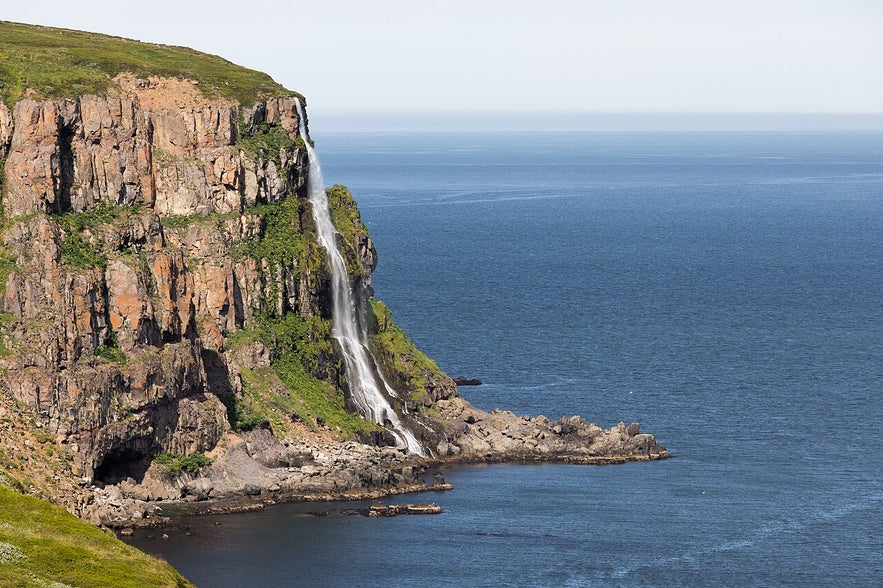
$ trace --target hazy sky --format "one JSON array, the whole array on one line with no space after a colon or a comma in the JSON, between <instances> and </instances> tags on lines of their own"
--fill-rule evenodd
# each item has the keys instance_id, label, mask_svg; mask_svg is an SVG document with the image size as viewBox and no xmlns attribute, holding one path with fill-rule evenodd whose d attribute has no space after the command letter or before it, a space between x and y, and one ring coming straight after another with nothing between
<instances>
[{"instance_id":1,"label":"hazy sky","mask_svg":"<svg viewBox=\"0 0 883 588\"><path fill-rule=\"evenodd\" d=\"M154 0L147 2L0 0L0 19L104 32L147 41L190 46L269 73L279 82L308 96L313 118L368 112L375 114L466 111L525 112L745 112L842 113L883 112L883 0L448 0L441 2L410 0L334 1Z\"/></svg>"}]
</instances>

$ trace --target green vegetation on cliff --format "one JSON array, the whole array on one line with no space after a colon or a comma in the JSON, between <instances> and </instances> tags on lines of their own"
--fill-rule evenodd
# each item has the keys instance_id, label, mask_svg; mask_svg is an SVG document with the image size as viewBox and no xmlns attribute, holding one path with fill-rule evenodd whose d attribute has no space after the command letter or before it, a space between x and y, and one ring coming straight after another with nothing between
<instances>
[{"instance_id":1,"label":"green vegetation on cliff","mask_svg":"<svg viewBox=\"0 0 883 588\"><path fill-rule=\"evenodd\" d=\"M438 367L437 364L418 349L399 326L393 322L391 310L382 302L372 298L370 302L375 322L372 340L375 355L386 373L393 381L393 385L415 402L422 403L430 396L426 385L431 381L439 381L447 377Z\"/></svg>"},{"instance_id":2,"label":"green vegetation on cliff","mask_svg":"<svg viewBox=\"0 0 883 588\"><path fill-rule=\"evenodd\" d=\"M296 260L301 268L317 271L323 264L322 248L315 242L315 237L304 229L300 220L303 213L302 206L296 197L289 197L279 202L260 205L248 209L248 213L260 216L263 222L263 233L260 239L245 242L233 251L233 256L239 258L247 256L259 260L264 258L275 265L289 265Z\"/></svg>"},{"instance_id":3,"label":"green vegetation on cliff","mask_svg":"<svg viewBox=\"0 0 883 588\"><path fill-rule=\"evenodd\" d=\"M61 257L67 265L80 270L88 270L95 267L106 268L108 261L108 257L106 252L92 244L86 237L85 232L103 225L117 224L125 222L138 215L142 210L141 206L103 205L80 212L70 212L53 216L64 233L60 246Z\"/></svg>"},{"instance_id":4,"label":"green vegetation on cliff","mask_svg":"<svg viewBox=\"0 0 883 588\"><path fill-rule=\"evenodd\" d=\"M110 332L103 344L98 346L95 350L95 355L113 363L119 365L124 365L128 362L128 358L124 352L119 347L114 333Z\"/></svg>"},{"instance_id":5,"label":"green vegetation on cliff","mask_svg":"<svg viewBox=\"0 0 883 588\"><path fill-rule=\"evenodd\" d=\"M274 358L270 367L242 371L244 393L239 397L225 399L231 423L238 429L269 424L276 434L285 434L293 421L301 421L311 428L326 426L343 438L362 438L380 431L378 426L365 420L348 408L343 389L343 368L332 338L330 317L321 316L315 308L288 309L279 316L270 300L251 328L231 333L225 345L231 350L259 339L271 351ZM312 282L325 270L325 251L316 243L314 235L301 219L308 214L304 201L291 197L280 202L254 207L248 211L263 218L262 238L244 243L233 252L236 257L248 257L269 262L271 268L290 267ZM364 273L358 248L368 240L367 229L361 221L358 208L346 186L334 185L328 191L329 204L349 274L358 276ZM394 337L392 327L381 339L390 372L396 374L395 380L404 384L409 397L421 399L426 395L425 378L428 372L440 373L437 367L416 350L403 334ZM399 367L408 370L406 375L394 371ZM385 325L391 325L387 310ZM410 358L422 358L415 365Z\"/></svg>"},{"instance_id":6,"label":"green vegetation on cliff","mask_svg":"<svg viewBox=\"0 0 883 588\"><path fill-rule=\"evenodd\" d=\"M340 236L338 244L347 266L347 272L352 276L359 276L364 272L359 261L359 253L358 248L360 239L367 238L367 230L361 220L359 209L349 190L344 186L335 184L326 191L332 220Z\"/></svg>"},{"instance_id":7,"label":"green vegetation on cliff","mask_svg":"<svg viewBox=\"0 0 883 588\"><path fill-rule=\"evenodd\" d=\"M167 564L149 556L121 542L111 534L78 519L61 508L29 496L22 495L5 486L0 485L0 585L27 587L52 586L80 586L118 588L151 586L160 587L184 587L192 585Z\"/></svg>"},{"instance_id":8,"label":"green vegetation on cliff","mask_svg":"<svg viewBox=\"0 0 883 588\"><path fill-rule=\"evenodd\" d=\"M307 176L303 139L290 131L297 123L292 100L280 100L252 110L217 104L224 114L223 145L216 143L215 131L196 125L186 116L150 116L157 137L187 137L182 143L198 146L185 154L168 145L162 150L149 132L111 133L88 139L58 125L23 146L4 144L15 180L44 167L51 172L39 189L56 191L57 201L38 202L41 195L13 181L5 197L14 236L37 235L61 256L30 255L28 239L8 240L9 253L0 252L0 280L7 276L18 292L42 292L39 287L28 288L36 276L52 275L47 291L70 291L75 284L85 303L73 304L61 296L44 296L26 308L22 300L3 331L29 353L31 337L19 337L24 328L40 334L34 342L58 341L84 371L72 377L84 381L86 367L114 375L137 371L145 354L158 355L166 345L191 341L193 353L217 362L211 378L185 374L186 360L146 366L147 379L172 394L195 395L207 385L225 399L230 424L239 430L268 425L281 436L298 434L307 428L351 439L380 438L383 429L361 418L346 397L347 381L340 351L331 333L331 289L324 249L318 244L304 186ZM117 75L176 77L193 81L205 97L249 104L266 97L293 95L261 73L189 49L148 44L105 35L0 22L0 99L10 105L25 98L53 101L89 94L115 95ZM390 321L387 309L374 340L384 370L407 403L428 403L438 371ZM335 185L326 192L341 251L353 283L367 286L376 255L354 199L344 186ZM137 456L121 435L114 450L101 455L80 455L87 468L99 469L118 454ZM13 317L36 316L56 318L73 313L79 329L59 331L48 320L38 325ZM107 423L127 423L136 408L111 405L98 407ZM233 360L222 352L259 340L266 347ZM53 104L20 105L13 118L16 125L29 124L22 116L30 108L53 110ZM108 172L79 165L85 149L94 162L105 160ZM65 411L73 424L82 406L94 406L90 397ZM161 412L166 408L147 399L140 409ZM109 128L120 130L127 123L112 113ZM225 429L224 416L215 411L213 424ZM148 152L152 156L146 168L135 163ZM116 333L109 332L104 315L114 319ZM4 139L8 139L9 119L4 115ZM142 187L154 186L154 200ZM69 399L52 399L59 406Z\"/></svg>"},{"instance_id":9,"label":"green vegetation on cliff","mask_svg":"<svg viewBox=\"0 0 883 588\"><path fill-rule=\"evenodd\" d=\"M309 427L326 426L345 438L361 437L377 430L377 426L363 419L359 415L347 410L343 391L329 381L343 367L338 365L332 340L330 320L315 316L306 319L290 311L281 317L261 316L253 330L235 332L227 340L227 346L233 348L259 340L272 351L274 359L270 367L243 370L244 397L227 404L231 422L236 428L248 428L268 423L277 435L283 436L288 432L293 421L301 421Z\"/></svg>"},{"instance_id":10,"label":"green vegetation on cliff","mask_svg":"<svg viewBox=\"0 0 883 588\"><path fill-rule=\"evenodd\" d=\"M171 474L177 474L183 471L194 473L198 473L202 468L211 464L211 459L207 458L202 452L196 452L186 456L175 453L161 453L153 457L153 462L161 466L166 473Z\"/></svg>"},{"instance_id":11,"label":"green vegetation on cliff","mask_svg":"<svg viewBox=\"0 0 883 588\"><path fill-rule=\"evenodd\" d=\"M238 138L236 145L255 159L275 161L276 165L281 165L280 151L284 149L293 150L297 148L303 148L303 139L299 137L294 140L280 127L265 124L260 125L250 133L244 133Z\"/></svg>"},{"instance_id":12,"label":"green vegetation on cliff","mask_svg":"<svg viewBox=\"0 0 883 588\"><path fill-rule=\"evenodd\" d=\"M86 94L103 94L114 87L113 77L123 72L130 72L139 77L156 76L185 78L199 82L200 91L208 98L226 98L250 105L262 97L293 94L264 73L238 66L224 59L187 48L153 44L100 34L0 21L0 94L7 104L13 104L26 95L28 89L37 97L71 97Z\"/></svg>"}]
</instances>

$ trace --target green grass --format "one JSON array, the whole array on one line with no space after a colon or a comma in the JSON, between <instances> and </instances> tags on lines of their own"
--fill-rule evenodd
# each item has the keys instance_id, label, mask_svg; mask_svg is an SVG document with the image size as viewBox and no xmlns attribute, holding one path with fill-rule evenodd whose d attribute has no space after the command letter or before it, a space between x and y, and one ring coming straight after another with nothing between
<instances>
[{"instance_id":1,"label":"green grass","mask_svg":"<svg viewBox=\"0 0 883 588\"><path fill-rule=\"evenodd\" d=\"M275 357L283 357L294 353L306 369L311 373L318 373L325 362L333 361L336 356L332 340L330 319L315 316L305 319L295 313L286 313L283 317L260 316L257 321L257 334L261 341L274 352Z\"/></svg>"},{"instance_id":2,"label":"green grass","mask_svg":"<svg viewBox=\"0 0 883 588\"><path fill-rule=\"evenodd\" d=\"M393 378L395 388L405 392L413 401L420 402L429 394L426 385L427 380L438 380L446 377L436 363L420 351L400 328L393 321L390 309L383 302L372 298L370 302L374 318L375 334L371 337L375 355L387 374Z\"/></svg>"},{"instance_id":3,"label":"green grass","mask_svg":"<svg viewBox=\"0 0 883 588\"><path fill-rule=\"evenodd\" d=\"M185 215L173 215L163 216L161 221L164 229L172 229L185 228L194 225L204 225L213 224L218 225L229 219L241 217L243 213L236 209L235 211L227 213L221 213L215 212L207 214L201 214L197 213Z\"/></svg>"},{"instance_id":4,"label":"green grass","mask_svg":"<svg viewBox=\"0 0 883 588\"><path fill-rule=\"evenodd\" d=\"M238 66L220 57L203 53L187 48L153 44L93 33L13 23L0 21L0 93L7 104L13 104L23 97L27 88L31 88L37 97L47 98L73 97L85 94L104 94L114 86L112 78L122 72L130 72L142 78L152 75L183 78L198 81L201 93L208 98L225 98L249 105L265 97L293 94L264 73Z\"/></svg>"},{"instance_id":5,"label":"green grass","mask_svg":"<svg viewBox=\"0 0 883 588\"><path fill-rule=\"evenodd\" d=\"M117 343L116 336L112 333L110 333L103 344L96 347L94 354L112 363L119 365L124 365L128 362L128 358L124 352L119 347Z\"/></svg>"},{"instance_id":6,"label":"green grass","mask_svg":"<svg viewBox=\"0 0 883 588\"><path fill-rule=\"evenodd\" d=\"M282 285L276 281L276 268L290 268L296 273L318 274L324 266L324 249L315 241L315 235L302 225L301 218L307 213L298 198L289 196L283 200L248 208L245 213L261 217L263 228L260 238L247 241L235 247L230 255L235 259L250 257L258 261L267 260L269 267L269 273L265 278L271 287L264 293L263 308L273 308Z\"/></svg>"},{"instance_id":7,"label":"green grass","mask_svg":"<svg viewBox=\"0 0 883 588\"><path fill-rule=\"evenodd\" d=\"M142 206L103 205L80 212L70 212L53 216L64 232L64 237L60 244L60 248L63 261L70 266L79 269L90 269L94 267L104 268L107 264L107 255L96 248L83 236L83 232L104 225L118 223L139 214L143 210Z\"/></svg>"},{"instance_id":8,"label":"green grass","mask_svg":"<svg viewBox=\"0 0 883 588\"><path fill-rule=\"evenodd\" d=\"M102 225L114 223L140 213L144 209L139 205L132 206L105 204L85 210L81 212L70 212L55 216L65 229L73 229L79 232Z\"/></svg>"},{"instance_id":9,"label":"green grass","mask_svg":"<svg viewBox=\"0 0 883 588\"><path fill-rule=\"evenodd\" d=\"M290 265L296 260L300 271L318 272L325 265L325 251L316 241L315 235L301 223L302 216L309 214L297 198L290 196L281 201L248 208L247 213L259 215L262 219L265 228L260 239L246 242L235 249L233 255L237 258L248 256L257 259L265 259L274 264ZM357 242L359 237L367 235L367 230L361 221L358 208L347 187L335 185L328 189L329 206L335 226L341 236L342 252L350 275L359 275L363 272L358 259Z\"/></svg>"},{"instance_id":10,"label":"green grass","mask_svg":"<svg viewBox=\"0 0 883 588\"><path fill-rule=\"evenodd\" d=\"M376 425L347 410L343 391L323 379L330 368L341 370L332 341L330 320L317 317L305 319L294 313L288 313L281 317L259 316L254 329L237 331L229 336L226 343L228 348L235 348L258 339L273 351L274 360L269 368L242 370L244 390L243 397L225 399L231 423L237 428L246 428L269 423L276 435L285 435L292 420L300 420L310 427L327 426L346 439L358 438L378 429Z\"/></svg>"},{"instance_id":11,"label":"green grass","mask_svg":"<svg viewBox=\"0 0 883 588\"><path fill-rule=\"evenodd\" d=\"M92 245L78 233L68 233L60 244L60 249L62 257L65 263L74 268L85 270L96 267L105 268L107 264L107 257L102 253L96 252Z\"/></svg>"},{"instance_id":12,"label":"green grass","mask_svg":"<svg viewBox=\"0 0 883 588\"><path fill-rule=\"evenodd\" d=\"M242 396L232 395L223 395L219 397L227 409L228 421L233 429L240 431L249 430L266 425L270 423L265 404L264 390L256 387L248 380L251 370L243 369L242 373L244 390Z\"/></svg>"},{"instance_id":13,"label":"green grass","mask_svg":"<svg viewBox=\"0 0 883 588\"><path fill-rule=\"evenodd\" d=\"M238 147L256 159L271 160L275 162L277 166L281 165L280 151L284 149L292 150L298 147L303 148L303 140L299 137L293 141L281 127L262 124L250 134L240 136L236 143Z\"/></svg>"},{"instance_id":14,"label":"green grass","mask_svg":"<svg viewBox=\"0 0 883 588\"><path fill-rule=\"evenodd\" d=\"M330 383L343 368L333 343L330 319L314 316L307 319L292 311L278 317L272 310L256 318L253 328L234 332L228 336L225 345L230 350L260 339L272 351L274 359L269 369L243 371L245 393L240 397L225 399L231 423L241 428L269 423L275 432L285 431L292 419L298 419L310 426L326 425L347 438L363 437L378 430L378 426L347 410L343 389ZM316 274L325 266L325 252L315 241L314 235L301 225L301 218L308 213L298 199L290 197L283 201L250 208L249 213L258 214L264 222L262 238L243 244L234 251L235 256L267 260L272 267L296 265L296 271ZM342 251L351 275L359 275L363 271L358 257L358 240L368 235L356 204L346 186L334 185L328 191L329 204L334 222L339 233ZM433 363L415 349L400 330L393 326L379 340L387 347L394 347L398 355L389 352L391 369L403 369L407 373L397 378L408 386L408 391L416 398L426 394L425 378L427 373L441 373Z\"/></svg>"},{"instance_id":15,"label":"green grass","mask_svg":"<svg viewBox=\"0 0 883 588\"><path fill-rule=\"evenodd\" d=\"M251 207L247 212L261 217L265 228L260 239L246 242L234 250L233 255L239 258L246 256L256 259L266 259L275 264L291 265L294 259L301 263L316 257L320 268L322 261L321 253L310 251L318 248L313 235L304 231L300 221L302 211L300 203L297 198L290 196L279 202Z\"/></svg>"},{"instance_id":16,"label":"green grass","mask_svg":"<svg viewBox=\"0 0 883 588\"><path fill-rule=\"evenodd\" d=\"M215 220L206 215L194 214L188 215L174 215L164 216L162 219L163 228L182 228L197 223Z\"/></svg>"},{"instance_id":17,"label":"green grass","mask_svg":"<svg viewBox=\"0 0 883 588\"><path fill-rule=\"evenodd\" d=\"M149 556L117 540L112 534L80 520L58 507L29 496L22 495L5 486L0 486L0 586L19 587L51 586L53 582L71 586L97 588L183 587L192 585L167 564Z\"/></svg>"},{"instance_id":18,"label":"green grass","mask_svg":"<svg viewBox=\"0 0 883 588\"><path fill-rule=\"evenodd\" d=\"M367 230L361 220L358 207L349 190L344 186L335 184L327 190L328 203L334 225L340 235L338 245L346 263L348 273L352 276L359 276L364 272L359 259L358 248L358 242L359 238L367 235Z\"/></svg>"},{"instance_id":19,"label":"green grass","mask_svg":"<svg viewBox=\"0 0 883 588\"><path fill-rule=\"evenodd\" d=\"M288 389L295 392L298 402L294 412L310 426L312 422L329 427L346 438L358 438L373 431L379 430L378 426L366 420L356 413L346 410L343 391L310 375L305 369L303 364L294 356L288 355L277 360L273 367Z\"/></svg>"},{"instance_id":20,"label":"green grass","mask_svg":"<svg viewBox=\"0 0 883 588\"><path fill-rule=\"evenodd\" d=\"M196 452L186 456L181 454L171 453L162 453L157 455L153 458L153 462L161 466L164 472L170 474L177 474L182 472L198 473L202 468L211 464L211 460L200 452Z\"/></svg>"},{"instance_id":21,"label":"green grass","mask_svg":"<svg viewBox=\"0 0 883 588\"><path fill-rule=\"evenodd\" d=\"M234 351L256 341L260 340L259 334L257 331L248 329L240 329L227 335L224 344L226 350Z\"/></svg>"}]
</instances>

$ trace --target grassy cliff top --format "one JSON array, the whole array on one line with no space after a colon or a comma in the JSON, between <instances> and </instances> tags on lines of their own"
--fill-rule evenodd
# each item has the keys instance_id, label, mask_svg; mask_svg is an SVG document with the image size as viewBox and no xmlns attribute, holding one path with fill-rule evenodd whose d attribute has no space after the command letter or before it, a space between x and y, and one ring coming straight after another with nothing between
<instances>
[{"instance_id":1,"label":"grassy cliff top","mask_svg":"<svg viewBox=\"0 0 883 588\"><path fill-rule=\"evenodd\" d=\"M7 104L12 105L23 97L29 87L38 98L74 97L84 94L103 94L115 86L112 78L122 72L129 72L139 77L157 76L185 78L199 82L199 90L208 98L227 98L249 105L263 97L292 94L266 74L239 66L217 56L202 53L188 48L153 44L100 34L0 21L0 95Z\"/></svg>"},{"instance_id":2,"label":"grassy cliff top","mask_svg":"<svg viewBox=\"0 0 883 588\"><path fill-rule=\"evenodd\" d=\"M123 543L110 534L93 525L81 521L61 508L16 492L0 484L0 586L41 586L54 585L102 587L117 588L150 586L187 587L192 585L166 563L145 554Z\"/></svg>"}]
</instances>

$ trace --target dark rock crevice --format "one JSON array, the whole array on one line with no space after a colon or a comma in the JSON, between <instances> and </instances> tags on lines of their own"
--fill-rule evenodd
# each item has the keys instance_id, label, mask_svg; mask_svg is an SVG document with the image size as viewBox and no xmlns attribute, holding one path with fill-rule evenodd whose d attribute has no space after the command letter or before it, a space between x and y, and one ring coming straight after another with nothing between
<instances>
[{"instance_id":1,"label":"dark rock crevice","mask_svg":"<svg viewBox=\"0 0 883 588\"><path fill-rule=\"evenodd\" d=\"M56 180L57 208L54 212L64 213L71 211L71 192L75 177L74 162L73 140L76 130L68 126L63 126L59 128L58 139L58 149L57 168L53 176Z\"/></svg>"}]
</instances>

